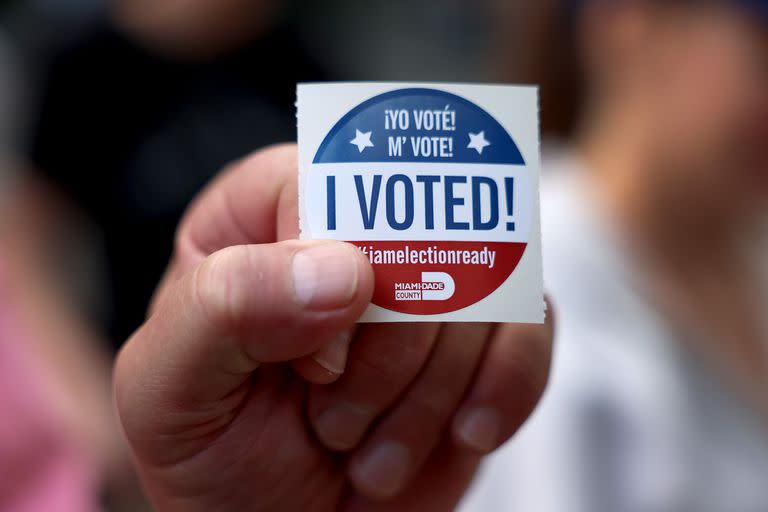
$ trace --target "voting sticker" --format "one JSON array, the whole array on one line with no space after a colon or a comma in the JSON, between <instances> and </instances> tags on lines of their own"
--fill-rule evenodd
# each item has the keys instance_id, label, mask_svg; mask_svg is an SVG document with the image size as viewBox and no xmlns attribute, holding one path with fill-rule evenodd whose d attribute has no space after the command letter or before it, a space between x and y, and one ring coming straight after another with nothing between
<instances>
[{"instance_id":1,"label":"voting sticker","mask_svg":"<svg viewBox=\"0 0 768 512\"><path fill-rule=\"evenodd\" d=\"M343 240L356 245L371 262L377 280L372 302L361 322L476 321L542 323L544 318L539 205L539 132L537 88L530 87L434 84L343 83L337 84L303 84L298 86L299 198L301 238Z\"/></svg>"}]
</instances>

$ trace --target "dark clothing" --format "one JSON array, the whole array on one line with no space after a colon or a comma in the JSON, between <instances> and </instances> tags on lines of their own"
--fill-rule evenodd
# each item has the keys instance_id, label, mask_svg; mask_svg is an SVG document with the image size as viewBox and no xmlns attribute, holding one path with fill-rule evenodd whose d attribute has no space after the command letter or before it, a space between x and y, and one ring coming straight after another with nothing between
<instances>
[{"instance_id":1,"label":"dark clothing","mask_svg":"<svg viewBox=\"0 0 768 512\"><path fill-rule=\"evenodd\" d=\"M171 254L174 232L185 207L202 186L226 164L268 144L295 140L295 82L323 80L320 72L288 29L280 30L226 57L203 63L175 62L153 55L116 30L102 25L88 31L53 55L43 90L39 117L33 129L30 156L34 165L73 199L103 232L108 269L111 316L104 328L117 347L143 322L148 301Z\"/></svg>"}]
</instances>

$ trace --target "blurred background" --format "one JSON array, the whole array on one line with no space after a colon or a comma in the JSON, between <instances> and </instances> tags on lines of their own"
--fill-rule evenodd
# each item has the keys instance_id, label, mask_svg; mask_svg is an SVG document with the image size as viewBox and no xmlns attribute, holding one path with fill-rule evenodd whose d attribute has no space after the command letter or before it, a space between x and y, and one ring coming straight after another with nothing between
<instances>
[{"instance_id":1,"label":"blurred background","mask_svg":"<svg viewBox=\"0 0 768 512\"><path fill-rule=\"evenodd\" d=\"M295 84L300 81L379 80L524 83L540 85L544 167L542 184L545 280L559 312L559 329L552 383L539 410L517 438L488 462L462 507L468 511L768 511L768 315L768 1L754 0L225 0L0 0L0 511L147 510L111 407L110 372L113 355L142 321L153 290L171 254L175 227L192 197L227 164L267 144L295 140Z\"/></svg>"}]
</instances>

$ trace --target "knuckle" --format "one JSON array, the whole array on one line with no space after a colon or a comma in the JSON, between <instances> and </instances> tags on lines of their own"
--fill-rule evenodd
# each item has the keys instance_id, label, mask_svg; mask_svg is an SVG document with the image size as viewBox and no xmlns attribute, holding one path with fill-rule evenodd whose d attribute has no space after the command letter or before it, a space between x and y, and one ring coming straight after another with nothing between
<instances>
[{"instance_id":1,"label":"knuckle","mask_svg":"<svg viewBox=\"0 0 768 512\"><path fill-rule=\"evenodd\" d=\"M552 353L552 330L545 326L536 326L525 331L522 335L511 339L510 343L518 344L517 350L513 351L514 357L510 358L514 368L519 375L521 380L527 381L531 390L543 392L548 382L550 372Z\"/></svg>"},{"instance_id":2,"label":"knuckle","mask_svg":"<svg viewBox=\"0 0 768 512\"><path fill-rule=\"evenodd\" d=\"M514 425L519 425L534 409L545 391L548 384L550 371L551 344L541 327L532 328L527 327L522 330L518 327L507 327L506 335L500 340L502 346L497 347L495 359L486 363L490 365L484 386L489 386L480 392L479 400L497 404L507 410Z\"/></svg>"},{"instance_id":3,"label":"knuckle","mask_svg":"<svg viewBox=\"0 0 768 512\"><path fill-rule=\"evenodd\" d=\"M549 377L549 370L545 369L536 361L521 358L517 364L512 365L512 369L511 374L514 382L517 384L517 388L524 392L526 396L535 402L544 392L548 383Z\"/></svg>"},{"instance_id":4,"label":"knuckle","mask_svg":"<svg viewBox=\"0 0 768 512\"><path fill-rule=\"evenodd\" d=\"M537 403L545 391L549 380L549 358L543 359L530 353L523 352L508 360L505 372L510 388L515 390L516 399L526 412L530 412ZM506 390L500 390L502 394Z\"/></svg>"},{"instance_id":5,"label":"knuckle","mask_svg":"<svg viewBox=\"0 0 768 512\"><path fill-rule=\"evenodd\" d=\"M411 397L415 407L421 414L425 414L433 420L442 421L448 417L455 408L458 401L456 394L451 392L450 388L436 388L417 390L413 391Z\"/></svg>"},{"instance_id":6,"label":"knuckle","mask_svg":"<svg viewBox=\"0 0 768 512\"><path fill-rule=\"evenodd\" d=\"M207 321L215 326L227 329L236 328L239 322L247 308L247 294L237 267L242 249L236 247L222 250L211 255L200 265L195 270L192 278L193 294L193 300L197 301L200 310L205 316Z\"/></svg>"},{"instance_id":7,"label":"knuckle","mask_svg":"<svg viewBox=\"0 0 768 512\"><path fill-rule=\"evenodd\" d=\"M399 384L409 381L418 374L428 357L431 348L432 340L427 338L417 338L405 344L396 335L378 340L378 343L366 346L364 350L357 351L355 355L356 363L366 375L380 381Z\"/></svg>"}]
</instances>

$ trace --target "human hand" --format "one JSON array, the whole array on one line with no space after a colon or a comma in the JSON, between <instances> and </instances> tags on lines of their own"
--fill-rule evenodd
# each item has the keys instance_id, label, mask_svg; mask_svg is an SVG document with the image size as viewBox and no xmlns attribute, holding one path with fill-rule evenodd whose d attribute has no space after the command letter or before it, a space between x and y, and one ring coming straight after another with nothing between
<instances>
[{"instance_id":1,"label":"human hand","mask_svg":"<svg viewBox=\"0 0 768 512\"><path fill-rule=\"evenodd\" d=\"M159 511L436 511L452 510L470 483L481 457L501 445L531 413L546 384L551 353L552 326L472 324L355 324L371 299L375 279L368 260L355 247L339 242L297 241L297 151L293 145L268 149L232 166L203 192L180 225L172 263L157 293L148 319L121 350L114 373L118 409L147 492Z\"/></svg>"}]
</instances>

